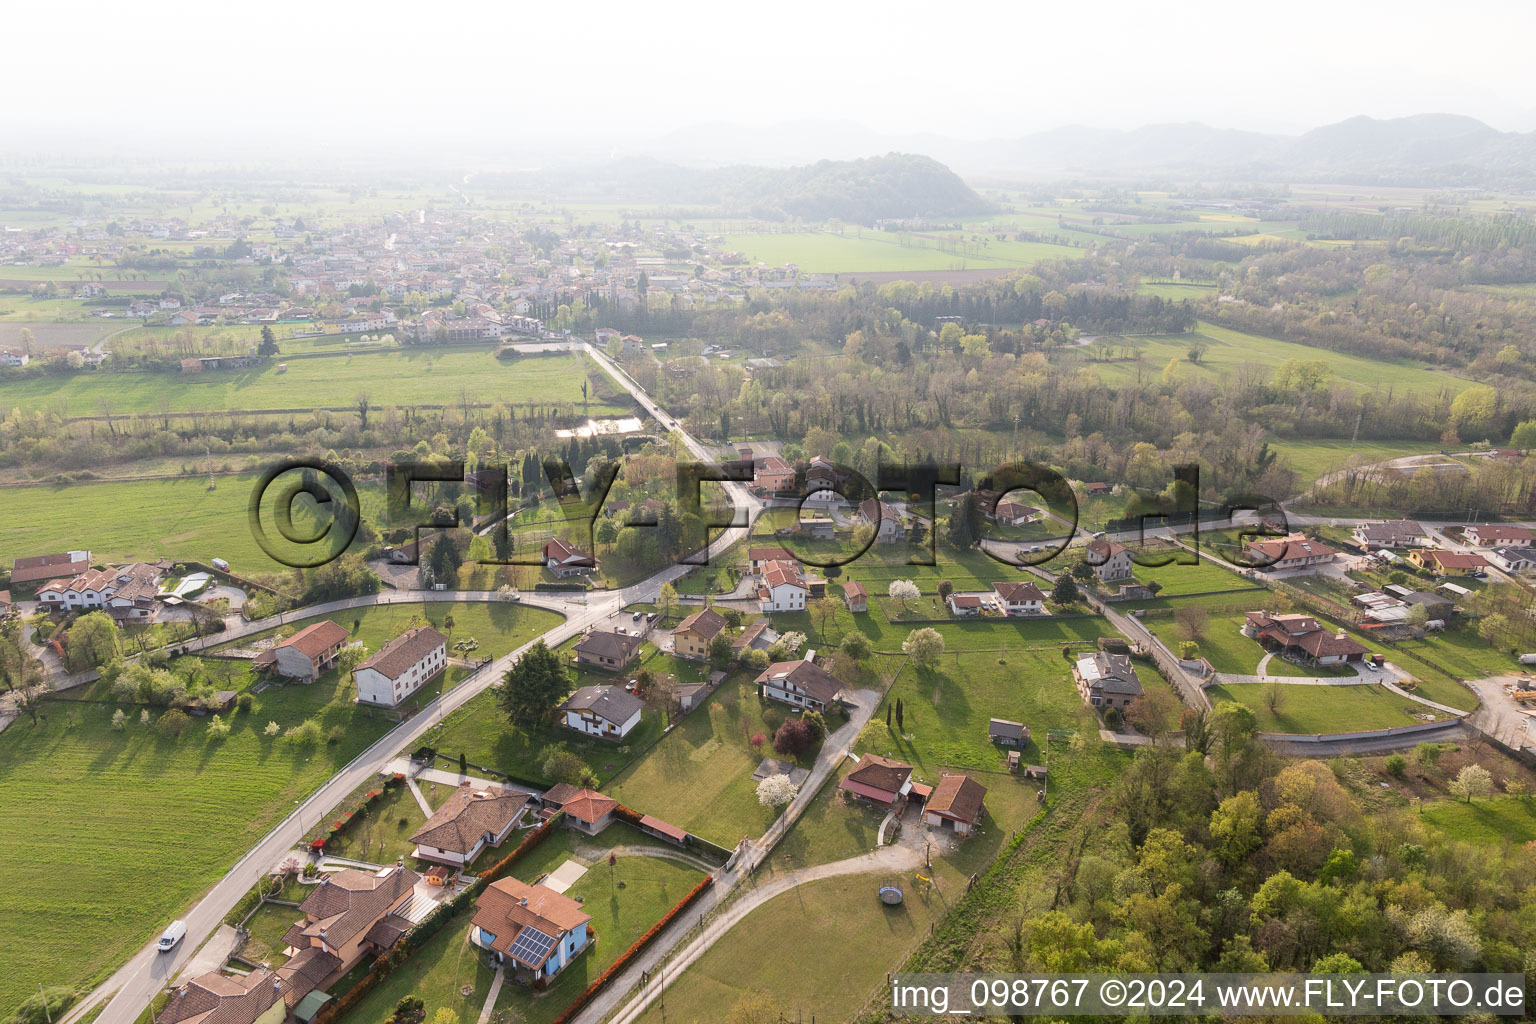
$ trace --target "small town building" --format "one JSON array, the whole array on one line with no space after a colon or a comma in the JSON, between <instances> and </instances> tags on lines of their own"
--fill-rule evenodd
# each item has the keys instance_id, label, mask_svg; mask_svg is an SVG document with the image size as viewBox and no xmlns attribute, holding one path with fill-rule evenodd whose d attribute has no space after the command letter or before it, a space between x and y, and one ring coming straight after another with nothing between
<instances>
[{"instance_id":1,"label":"small town building","mask_svg":"<svg viewBox=\"0 0 1536 1024\"><path fill-rule=\"evenodd\" d=\"M760 696L799 708L821 711L839 699L844 686L835 676L808 660L772 663L755 680Z\"/></svg>"},{"instance_id":2,"label":"small town building","mask_svg":"<svg viewBox=\"0 0 1536 1024\"><path fill-rule=\"evenodd\" d=\"M582 638L573 648L578 665L608 672L618 672L627 667L637 658L642 645L642 637L608 631L593 630Z\"/></svg>"},{"instance_id":3,"label":"small town building","mask_svg":"<svg viewBox=\"0 0 1536 1024\"><path fill-rule=\"evenodd\" d=\"M1078 690L1083 699L1093 708L1126 708L1143 694L1143 689L1129 656L1100 651L1080 656L1074 664L1073 675Z\"/></svg>"},{"instance_id":4,"label":"small town building","mask_svg":"<svg viewBox=\"0 0 1536 1024\"><path fill-rule=\"evenodd\" d=\"M350 635L345 628L330 620L322 620L298 631L255 659L254 665L259 668L273 668L279 675L311 682L333 666L340 651L350 640Z\"/></svg>"},{"instance_id":5,"label":"small town building","mask_svg":"<svg viewBox=\"0 0 1536 1024\"><path fill-rule=\"evenodd\" d=\"M393 707L413 694L445 670L447 666L447 638L430 626L412 627L393 639L377 652L358 664L353 673L356 689L356 700L361 703Z\"/></svg>"},{"instance_id":6,"label":"small town building","mask_svg":"<svg viewBox=\"0 0 1536 1024\"><path fill-rule=\"evenodd\" d=\"M923 818L925 824L965 836L971 834L980 822L983 811L986 788L964 774L945 774L934 788L924 807Z\"/></svg>"},{"instance_id":7,"label":"small town building","mask_svg":"<svg viewBox=\"0 0 1536 1024\"><path fill-rule=\"evenodd\" d=\"M590 945L589 923L592 919L577 901L544 885L530 885L510 876L491 882L477 898L469 938L476 947L488 951L497 964L509 969L517 980L540 986L559 974Z\"/></svg>"},{"instance_id":8,"label":"small town building","mask_svg":"<svg viewBox=\"0 0 1536 1024\"><path fill-rule=\"evenodd\" d=\"M485 848L499 846L513 830L529 805L529 797L521 791L477 788L475 783L466 780L453 793L410 838L417 845L411 856L461 868L468 866Z\"/></svg>"},{"instance_id":9,"label":"small town building","mask_svg":"<svg viewBox=\"0 0 1536 1024\"><path fill-rule=\"evenodd\" d=\"M1087 558L1096 578L1101 582L1105 583L1128 579L1133 575L1134 566L1130 549L1114 541L1102 537L1089 542L1086 546Z\"/></svg>"},{"instance_id":10,"label":"small town building","mask_svg":"<svg viewBox=\"0 0 1536 1024\"><path fill-rule=\"evenodd\" d=\"M989 740L994 744L1013 747L1023 747L1029 742L1031 733L1027 726L1020 722L994 718L990 718L988 729Z\"/></svg>"},{"instance_id":11,"label":"small town building","mask_svg":"<svg viewBox=\"0 0 1536 1024\"><path fill-rule=\"evenodd\" d=\"M912 766L904 763L873 754L866 754L860 757L858 764L839 784L839 789L859 799L889 807L897 806L904 802L912 791Z\"/></svg>"},{"instance_id":12,"label":"small town building","mask_svg":"<svg viewBox=\"0 0 1536 1024\"><path fill-rule=\"evenodd\" d=\"M709 644L728 624L725 617L711 608L704 608L687 616L672 632L673 653L678 656L699 660L706 660L709 654L708 650Z\"/></svg>"},{"instance_id":13,"label":"small town building","mask_svg":"<svg viewBox=\"0 0 1536 1024\"><path fill-rule=\"evenodd\" d=\"M644 701L618 686L612 685L582 686L559 706L558 711L565 726L586 735L614 741L622 740L642 721Z\"/></svg>"}]
</instances>

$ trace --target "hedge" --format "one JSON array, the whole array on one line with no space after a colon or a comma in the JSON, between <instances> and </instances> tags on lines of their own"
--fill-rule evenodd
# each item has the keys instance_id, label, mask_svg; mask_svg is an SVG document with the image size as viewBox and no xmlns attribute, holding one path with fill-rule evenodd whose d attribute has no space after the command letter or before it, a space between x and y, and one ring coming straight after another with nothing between
<instances>
[{"instance_id":1,"label":"hedge","mask_svg":"<svg viewBox=\"0 0 1536 1024\"><path fill-rule=\"evenodd\" d=\"M451 900L444 903L405 935L388 955L377 958L372 969L344 994L317 1014L310 1024L331 1024L356 1006L385 977L411 953L417 950L441 930L444 924L478 896L490 882L504 875L517 860L542 843L557 826L564 812L557 812L521 841L510 853Z\"/></svg>"},{"instance_id":2,"label":"hedge","mask_svg":"<svg viewBox=\"0 0 1536 1024\"><path fill-rule=\"evenodd\" d=\"M565 1024L620 972L668 925L684 911L713 884L714 875L707 875L660 919L656 922L608 967L553 1020L550 1024Z\"/></svg>"}]
</instances>

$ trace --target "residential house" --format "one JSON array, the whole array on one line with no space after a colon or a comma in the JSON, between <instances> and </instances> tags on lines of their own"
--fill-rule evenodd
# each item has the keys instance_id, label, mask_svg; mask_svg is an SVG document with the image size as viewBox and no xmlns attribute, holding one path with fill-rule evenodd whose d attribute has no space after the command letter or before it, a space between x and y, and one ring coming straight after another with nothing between
<instances>
[{"instance_id":1,"label":"residential house","mask_svg":"<svg viewBox=\"0 0 1536 1024\"><path fill-rule=\"evenodd\" d=\"M1001 500L994 505L988 518L1000 525L1007 526L1019 526L1030 522L1040 512L1037 508L1010 500Z\"/></svg>"},{"instance_id":2,"label":"residential house","mask_svg":"<svg viewBox=\"0 0 1536 1024\"><path fill-rule=\"evenodd\" d=\"M162 572L158 566L145 563L135 563L119 568L90 569L69 579L54 579L39 589L37 595L41 607L47 610L77 611L103 609L119 622L147 622L153 619L159 607L156 600Z\"/></svg>"},{"instance_id":3,"label":"residential house","mask_svg":"<svg viewBox=\"0 0 1536 1024\"><path fill-rule=\"evenodd\" d=\"M843 689L843 684L835 676L808 660L772 663L755 680L760 696L797 707L820 711L837 701Z\"/></svg>"},{"instance_id":4,"label":"residential house","mask_svg":"<svg viewBox=\"0 0 1536 1024\"><path fill-rule=\"evenodd\" d=\"M766 650L779 639L780 635L767 619L756 619L745 627L732 641L733 657L738 658L749 650Z\"/></svg>"},{"instance_id":5,"label":"residential house","mask_svg":"<svg viewBox=\"0 0 1536 1024\"><path fill-rule=\"evenodd\" d=\"M778 493L792 490L795 482L795 474L793 468L779 456L766 456L755 461L753 482L755 486L769 493Z\"/></svg>"},{"instance_id":6,"label":"residential house","mask_svg":"<svg viewBox=\"0 0 1536 1024\"><path fill-rule=\"evenodd\" d=\"M1489 562L1506 572L1513 573L1525 572L1536 568L1536 548L1526 547L1499 547L1489 551L1486 556Z\"/></svg>"},{"instance_id":7,"label":"residential house","mask_svg":"<svg viewBox=\"0 0 1536 1024\"><path fill-rule=\"evenodd\" d=\"M822 456L818 455L811 458L806 470L806 493L813 493L819 490L837 490L845 476L838 470L832 461Z\"/></svg>"},{"instance_id":8,"label":"residential house","mask_svg":"<svg viewBox=\"0 0 1536 1024\"><path fill-rule=\"evenodd\" d=\"M412 627L391 640L377 652L358 664L353 673L356 689L356 702L393 708L447 668L447 638L430 626Z\"/></svg>"},{"instance_id":9,"label":"residential house","mask_svg":"<svg viewBox=\"0 0 1536 1024\"><path fill-rule=\"evenodd\" d=\"M0 348L0 366L12 368L25 367L30 361L30 354L18 349L10 348Z\"/></svg>"},{"instance_id":10,"label":"residential house","mask_svg":"<svg viewBox=\"0 0 1536 1024\"><path fill-rule=\"evenodd\" d=\"M644 342L640 337L632 335L624 335L621 339L621 356L626 359L641 357L646 351Z\"/></svg>"},{"instance_id":11,"label":"residential house","mask_svg":"<svg viewBox=\"0 0 1536 1024\"><path fill-rule=\"evenodd\" d=\"M566 826L591 835L599 834L613 822L618 801L586 788L556 794L553 789L542 798L547 805L553 796L557 799L559 808L563 813Z\"/></svg>"},{"instance_id":12,"label":"residential house","mask_svg":"<svg viewBox=\"0 0 1536 1024\"><path fill-rule=\"evenodd\" d=\"M558 707L564 725L583 734L613 741L623 740L641 721L645 703L641 699L615 685L592 685L579 688Z\"/></svg>"},{"instance_id":13,"label":"residential house","mask_svg":"<svg viewBox=\"0 0 1536 1024\"><path fill-rule=\"evenodd\" d=\"M1099 651L1080 656L1074 664L1073 673L1076 686L1083 699L1092 707L1107 709L1112 707L1125 708L1142 695L1143 690L1133 665L1127 655Z\"/></svg>"},{"instance_id":14,"label":"residential house","mask_svg":"<svg viewBox=\"0 0 1536 1024\"><path fill-rule=\"evenodd\" d=\"M1448 576L1463 576L1486 571L1489 561L1480 554L1446 551L1435 549L1419 549L1409 553L1408 560L1426 571Z\"/></svg>"},{"instance_id":15,"label":"residential house","mask_svg":"<svg viewBox=\"0 0 1536 1024\"><path fill-rule=\"evenodd\" d=\"M154 1019L156 1024L282 1024L290 1010L285 996L289 988L276 973L263 966L240 976L232 976L216 971L205 973L174 989L168 1002Z\"/></svg>"},{"instance_id":16,"label":"residential house","mask_svg":"<svg viewBox=\"0 0 1536 1024\"><path fill-rule=\"evenodd\" d=\"M757 594L760 611L764 613L805 610L809 588L797 562L790 561L770 561L764 563L758 577Z\"/></svg>"},{"instance_id":17,"label":"residential house","mask_svg":"<svg viewBox=\"0 0 1536 1024\"><path fill-rule=\"evenodd\" d=\"M331 620L324 620L306 627L281 642L255 659L254 663L257 668L273 667L280 675L307 681L312 681L333 665L342 647L348 643L350 635L346 629Z\"/></svg>"},{"instance_id":18,"label":"residential house","mask_svg":"<svg viewBox=\"0 0 1536 1024\"><path fill-rule=\"evenodd\" d=\"M464 781L452 794L410 838L417 845L411 856L462 868L470 864L486 847L498 847L513 830L529 805L529 797L521 791L501 789L475 789L475 783Z\"/></svg>"},{"instance_id":19,"label":"residential house","mask_svg":"<svg viewBox=\"0 0 1536 1024\"><path fill-rule=\"evenodd\" d=\"M952 615L959 618L981 617L991 603L991 594L972 592L951 592L946 600Z\"/></svg>"},{"instance_id":20,"label":"residential house","mask_svg":"<svg viewBox=\"0 0 1536 1024\"><path fill-rule=\"evenodd\" d=\"M5 590L0 590L0 621L4 620L14 613L15 607L11 591L7 589Z\"/></svg>"},{"instance_id":21,"label":"residential house","mask_svg":"<svg viewBox=\"0 0 1536 1024\"><path fill-rule=\"evenodd\" d=\"M630 665L638 656L642 643L641 636L594 630L583 637L575 646L574 650L578 664L609 672L618 672Z\"/></svg>"},{"instance_id":22,"label":"residential house","mask_svg":"<svg viewBox=\"0 0 1536 1024\"><path fill-rule=\"evenodd\" d=\"M894 507L877 499L869 498L859 504L857 517L862 523L876 527L875 540L878 543L896 543L906 539L906 529L900 514Z\"/></svg>"},{"instance_id":23,"label":"residential house","mask_svg":"<svg viewBox=\"0 0 1536 1024\"><path fill-rule=\"evenodd\" d=\"M994 582L992 586L1002 610L1008 616L1037 615L1044 614L1045 594L1032 582Z\"/></svg>"},{"instance_id":24,"label":"residential house","mask_svg":"<svg viewBox=\"0 0 1536 1024\"><path fill-rule=\"evenodd\" d=\"M839 784L839 789L857 798L887 807L895 807L903 803L912 792L913 784L911 777L913 766L873 754L865 754L859 758L858 764Z\"/></svg>"},{"instance_id":25,"label":"residential house","mask_svg":"<svg viewBox=\"0 0 1536 1024\"><path fill-rule=\"evenodd\" d=\"M673 653L678 656L704 661L709 655L708 649L710 641L728 626L725 617L711 608L704 608L687 616L672 632Z\"/></svg>"},{"instance_id":26,"label":"residential house","mask_svg":"<svg viewBox=\"0 0 1536 1024\"><path fill-rule=\"evenodd\" d=\"M596 568L596 560L591 554L564 541L557 538L546 542L542 549L542 556L548 569L558 578L565 578L576 575L588 574Z\"/></svg>"},{"instance_id":27,"label":"residential house","mask_svg":"<svg viewBox=\"0 0 1536 1024\"><path fill-rule=\"evenodd\" d=\"M74 550L69 552L19 558L14 561L10 582L15 585L75 576L90 569L91 561L91 552L87 550Z\"/></svg>"},{"instance_id":28,"label":"residential house","mask_svg":"<svg viewBox=\"0 0 1536 1024\"><path fill-rule=\"evenodd\" d=\"M748 549L749 572L753 575L758 575L766 563L772 561L796 561L794 554L784 547L753 547Z\"/></svg>"},{"instance_id":29,"label":"residential house","mask_svg":"<svg viewBox=\"0 0 1536 1024\"><path fill-rule=\"evenodd\" d=\"M985 787L963 774L944 774L924 805L923 818L925 824L965 836L970 834L980 822L984 807Z\"/></svg>"},{"instance_id":30,"label":"residential house","mask_svg":"<svg viewBox=\"0 0 1536 1024\"><path fill-rule=\"evenodd\" d=\"M1536 536L1530 528L1501 524L1473 524L1466 527L1463 532L1468 544L1479 547L1530 546Z\"/></svg>"},{"instance_id":31,"label":"residential house","mask_svg":"<svg viewBox=\"0 0 1536 1024\"><path fill-rule=\"evenodd\" d=\"M469 938L474 945L491 953L495 963L511 970L512 977L540 988L563 970L592 943L588 925L592 919L575 900L544 885L529 885L513 877L504 877L489 884L477 898Z\"/></svg>"},{"instance_id":32,"label":"residential house","mask_svg":"<svg viewBox=\"0 0 1536 1024\"><path fill-rule=\"evenodd\" d=\"M844 583L844 602L851 613L866 613L868 609L868 593L866 588L856 581L849 580Z\"/></svg>"},{"instance_id":33,"label":"residential house","mask_svg":"<svg viewBox=\"0 0 1536 1024\"><path fill-rule=\"evenodd\" d=\"M1264 611L1248 612L1241 631L1267 648L1315 665L1358 663L1369 653L1366 648L1340 631L1336 633L1327 630L1313 616L1302 614L1273 615Z\"/></svg>"},{"instance_id":34,"label":"residential house","mask_svg":"<svg viewBox=\"0 0 1536 1024\"><path fill-rule=\"evenodd\" d=\"M1310 538L1300 533L1294 533L1282 538L1249 540L1246 547L1249 560L1253 566L1271 571L1279 571L1306 568L1331 562L1336 558L1336 550L1325 543Z\"/></svg>"},{"instance_id":35,"label":"residential house","mask_svg":"<svg viewBox=\"0 0 1536 1024\"><path fill-rule=\"evenodd\" d=\"M1021 722L992 718L989 721L988 731L989 739L993 744L1015 747L1023 747L1030 741L1030 729Z\"/></svg>"},{"instance_id":36,"label":"residential house","mask_svg":"<svg viewBox=\"0 0 1536 1024\"><path fill-rule=\"evenodd\" d=\"M397 914L411 899L420 875L404 866L393 866L376 871L347 869L329 874L309 892L298 908L304 916L287 931L281 941L300 950L313 947L337 959L339 964L334 973L344 974L365 957L387 951L411 925Z\"/></svg>"},{"instance_id":37,"label":"residential house","mask_svg":"<svg viewBox=\"0 0 1536 1024\"><path fill-rule=\"evenodd\" d=\"M1354 540L1367 552L1384 549L1417 547L1428 543L1428 536L1419 523L1408 520L1398 520L1357 525L1353 532Z\"/></svg>"},{"instance_id":38,"label":"residential house","mask_svg":"<svg viewBox=\"0 0 1536 1024\"><path fill-rule=\"evenodd\" d=\"M1133 575L1134 566L1130 549L1114 541L1102 537L1089 542L1086 546L1088 560L1098 581L1105 583L1127 579Z\"/></svg>"}]
</instances>

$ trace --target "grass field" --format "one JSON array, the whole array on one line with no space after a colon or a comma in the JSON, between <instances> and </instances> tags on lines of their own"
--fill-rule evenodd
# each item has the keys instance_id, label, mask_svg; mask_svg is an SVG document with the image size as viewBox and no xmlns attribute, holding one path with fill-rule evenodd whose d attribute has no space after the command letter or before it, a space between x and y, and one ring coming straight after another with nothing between
<instances>
[{"instance_id":1,"label":"grass field","mask_svg":"<svg viewBox=\"0 0 1536 1024\"><path fill-rule=\"evenodd\" d=\"M1498 845L1509 843L1525 843L1536 839L1536 804L1528 799L1508 797L1478 799L1469 804L1461 801L1446 801L1426 802L1420 809L1420 816L1435 828L1455 839Z\"/></svg>"},{"instance_id":2,"label":"grass field","mask_svg":"<svg viewBox=\"0 0 1536 1024\"><path fill-rule=\"evenodd\" d=\"M855 876L815 881L781 894L751 912L674 982L665 993L665 1014L656 1002L637 1020L642 1024L712 1024L724 1020L737 1001L754 992L766 992L789 1020L833 1022L850 1018L884 981L885 973L928 933L962 889L957 880L941 879L946 888L920 896L911 877ZM876 898L878 887L899 880L910 894L900 906L888 907ZM826 955L785 955L786 942L803 951L828 950Z\"/></svg>"},{"instance_id":3,"label":"grass field","mask_svg":"<svg viewBox=\"0 0 1536 1024\"><path fill-rule=\"evenodd\" d=\"M758 700L748 673L738 672L725 682L643 758L614 778L605 789L609 794L640 811L653 814L729 849L745 834L760 835L779 812L759 805L752 775L763 757L779 757L770 749L773 734L791 712L787 706ZM760 751L753 751L749 740L758 733L767 738ZM814 762L814 750L798 759L803 768Z\"/></svg>"},{"instance_id":4,"label":"grass field","mask_svg":"<svg viewBox=\"0 0 1536 1024\"><path fill-rule=\"evenodd\" d=\"M1325 473L1344 468L1354 459L1362 464L1371 464L1409 455L1424 454L1440 450L1440 445L1428 442L1392 442L1298 439L1277 439L1270 442L1270 447L1279 453L1280 459L1299 474L1301 486L1309 486Z\"/></svg>"},{"instance_id":5,"label":"grass field","mask_svg":"<svg viewBox=\"0 0 1536 1024\"><path fill-rule=\"evenodd\" d=\"M90 699L50 702L39 726L21 719L0 734L0 784L6 813L0 816L0 884L14 896L0 907L0 955L9 968L0 974L0 1008L12 1008L38 983L77 985L104 976L215 880L301 798L385 731L389 721L353 704L351 688L330 671L313 684L275 687L255 695L254 711L230 718L234 730L222 743L206 741L206 719L197 719L179 742L161 737L152 726L139 725L139 708L128 707L125 731L111 730L112 702ZM502 628L495 641L506 649L552 624L555 615L533 609L495 606ZM269 720L286 729L312 717L327 731L340 726L340 739L306 750L261 734ZM250 684L244 664L209 661L220 686L241 691ZM383 635L388 617L409 612L404 605L368 616L367 636ZM39 884L37 850L48 850L48 884Z\"/></svg>"},{"instance_id":6,"label":"grass field","mask_svg":"<svg viewBox=\"0 0 1536 1024\"><path fill-rule=\"evenodd\" d=\"M174 479L0 488L0 503L7 525L0 538L0 562L9 563L14 557L87 547L98 562L157 558L202 560L223 557L236 572L278 572L285 568L267 556L252 533L247 514L258 478L255 474L217 477L215 490L208 491L206 478L195 476ZM358 487L365 518L375 523L382 497L371 488ZM271 489L266 500L276 503L278 488ZM272 519L264 518L265 527L274 538Z\"/></svg>"},{"instance_id":7,"label":"grass field","mask_svg":"<svg viewBox=\"0 0 1536 1024\"><path fill-rule=\"evenodd\" d=\"M1282 685L1282 702L1276 714L1266 705L1271 684L1253 683L1212 686L1207 691L1213 705L1229 699L1244 704L1255 712L1260 732L1319 734L1372 730L1415 724L1419 714L1436 714L1428 706L1398 696L1375 684L1342 686Z\"/></svg>"},{"instance_id":8,"label":"grass field","mask_svg":"<svg viewBox=\"0 0 1536 1024\"><path fill-rule=\"evenodd\" d=\"M1040 243L991 241L983 250L959 252L940 247L940 237L907 237L904 245L896 234L865 230L861 237L851 234L839 235L816 231L727 235L725 241L727 248L741 251L753 261L775 266L792 263L805 273L832 274L855 274L859 272L914 271L978 268L1025 268L1040 259L1074 258L1082 254L1076 247Z\"/></svg>"},{"instance_id":9,"label":"grass field","mask_svg":"<svg viewBox=\"0 0 1536 1024\"><path fill-rule=\"evenodd\" d=\"M276 363L245 370L218 370L189 375L154 372L97 373L38 377L0 383L0 408L50 409L66 416L100 416L104 406L121 415L131 413L278 409L307 411L322 407L351 408L358 393L367 392L376 407L397 404L454 404L467 397L470 402L546 403L582 403L583 358L570 354L527 356L509 362L496 359L487 350L404 350L287 361L287 371L279 374ZM595 416L624 410L595 400L589 406Z\"/></svg>"},{"instance_id":10,"label":"grass field","mask_svg":"<svg viewBox=\"0 0 1536 1024\"><path fill-rule=\"evenodd\" d=\"M1178 360L1178 376L1194 378L1228 375L1247 363L1273 369L1289 359L1320 360L1328 364L1336 381L1366 390L1388 390L1432 395L1444 390L1454 394L1470 386L1473 382L1409 362L1375 360L1232 330L1201 322L1195 335L1118 339L1113 344L1132 347L1144 357L1141 372L1143 380L1161 373L1170 360ZM1133 361L1093 364L1101 379L1110 384L1135 381L1137 370ZM1192 341L1203 341L1206 348L1200 365L1185 360Z\"/></svg>"}]
</instances>

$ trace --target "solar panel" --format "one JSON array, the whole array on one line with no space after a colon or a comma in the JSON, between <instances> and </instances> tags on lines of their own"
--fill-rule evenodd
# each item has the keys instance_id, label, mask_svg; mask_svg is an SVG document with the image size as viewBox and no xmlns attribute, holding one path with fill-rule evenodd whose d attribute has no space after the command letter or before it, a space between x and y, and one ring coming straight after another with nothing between
<instances>
[{"instance_id":1,"label":"solar panel","mask_svg":"<svg viewBox=\"0 0 1536 1024\"><path fill-rule=\"evenodd\" d=\"M525 926L519 933L510 950L510 954L515 958L532 966L540 965L558 940L531 926Z\"/></svg>"}]
</instances>

